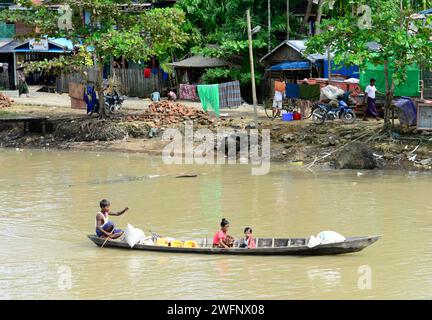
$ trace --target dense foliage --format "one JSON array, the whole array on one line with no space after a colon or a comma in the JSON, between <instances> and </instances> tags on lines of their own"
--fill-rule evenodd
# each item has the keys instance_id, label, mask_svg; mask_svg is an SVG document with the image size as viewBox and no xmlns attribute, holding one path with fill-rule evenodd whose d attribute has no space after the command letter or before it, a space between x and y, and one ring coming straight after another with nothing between
<instances>
[{"instance_id":1,"label":"dense foliage","mask_svg":"<svg viewBox=\"0 0 432 320\"><path fill-rule=\"evenodd\" d=\"M253 47L256 57L260 57L267 53L268 49L268 0L221 0L217 1L209 0L182 0L176 5L186 13L187 25L188 29L193 36L189 46L190 53L223 58L239 66L239 69L232 68L228 69L208 70L203 80L207 82L214 82L224 79L237 79L247 84L250 80L248 53L246 10L251 9L252 27L261 26L261 31L254 35ZM287 20L286 11L287 0L271 0L271 43L272 49L282 41L286 39ZM290 13L291 38L298 37L301 23ZM258 83L262 77L262 67L257 63L257 72L256 76ZM290 7L294 8L298 4L307 1L301 0L290 0Z\"/></svg>"}]
</instances>

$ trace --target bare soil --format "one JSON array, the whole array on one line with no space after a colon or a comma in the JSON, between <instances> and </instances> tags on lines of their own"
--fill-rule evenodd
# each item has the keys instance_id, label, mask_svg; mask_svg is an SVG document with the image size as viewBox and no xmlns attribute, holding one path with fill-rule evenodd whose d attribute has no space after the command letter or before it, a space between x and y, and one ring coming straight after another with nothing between
<instances>
[{"instance_id":1,"label":"bare soil","mask_svg":"<svg viewBox=\"0 0 432 320\"><path fill-rule=\"evenodd\" d=\"M252 106L245 105L235 109L221 110L223 117L217 118L211 114L201 117L207 121L195 121L195 114L202 116L201 111L185 112L178 116L169 116L169 123L161 121L161 116L155 118L144 116L149 114L149 104L143 103L144 107L126 108L108 120L101 120L96 116L88 117L83 110L75 110L65 106L16 104L1 110L0 117L11 117L22 114L49 117L47 134L42 136L40 127L31 127L30 133L23 135L22 124L0 124L0 147L25 148L63 149L141 153L159 155L166 144L161 138L163 130L174 127L182 129L187 121L193 121L195 128L208 128L214 131L220 128L239 130L254 128L260 129L269 129L271 134L271 160L285 162L302 162L305 168L332 167L339 154L344 151L345 147L353 142L361 142L367 145L376 157L379 168L388 169L417 170L430 170L432 165L432 133L396 127L391 135L387 132L383 132L383 123L375 121L358 121L351 125L346 125L339 121L330 121L322 125L316 125L308 120L289 122L268 119L260 106L258 114L258 124L253 124L254 115ZM180 102L188 107L199 109L199 103Z\"/></svg>"}]
</instances>

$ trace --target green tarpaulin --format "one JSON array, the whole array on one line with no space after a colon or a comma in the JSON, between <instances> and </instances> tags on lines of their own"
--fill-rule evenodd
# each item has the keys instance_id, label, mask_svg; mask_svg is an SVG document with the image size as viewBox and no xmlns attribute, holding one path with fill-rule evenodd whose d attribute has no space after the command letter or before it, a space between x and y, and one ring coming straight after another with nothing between
<instances>
[{"instance_id":1,"label":"green tarpaulin","mask_svg":"<svg viewBox=\"0 0 432 320\"><path fill-rule=\"evenodd\" d=\"M402 84L395 86L395 96L407 96L412 97L420 95L420 70L417 65L413 65L408 67L407 72L407 80ZM376 86L379 91L384 92L386 91L384 69L384 65L379 65L367 64L366 68L360 69L360 84L363 91L369 83L371 78L376 79ZM390 77L390 81L392 80L391 76L392 70L391 67L389 71Z\"/></svg>"}]
</instances>

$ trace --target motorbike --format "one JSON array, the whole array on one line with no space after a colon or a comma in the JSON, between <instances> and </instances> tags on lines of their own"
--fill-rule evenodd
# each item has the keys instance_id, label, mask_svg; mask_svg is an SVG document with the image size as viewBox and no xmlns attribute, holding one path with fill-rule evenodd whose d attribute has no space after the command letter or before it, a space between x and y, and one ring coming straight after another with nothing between
<instances>
[{"instance_id":1,"label":"motorbike","mask_svg":"<svg viewBox=\"0 0 432 320\"><path fill-rule=\"evenodd\" d=\"M315 124L323 124L327 120L341 119L344 123L349 124L354 123L356 119L356 115L352 108L343 100L338 100L338 104L335 109L334 104L327 104L320 102L316 103L313 109L312 118Z\"/></svg>"},{"instance_id":2,"label":"motorbike","mask_svg":"<svg viewBox=\"0 0 432 320\"><path fill-rule=\"evenodd\" d=\"M334 99L330 100L329 104L334 108L338 108L339 106L339 102L342 101L343 101L348 105L353 108L357 103L351 96L351 91L345 91L344 93L337 96L336 99Z\"/></svg>"},{"instance_id":3,"label":"motorbike","mask_svg":"<svg viewBox=\"0 0 432 320\"><path fill-rule=\"evenodd\" d=\"M118 94L116 90L113 90L113 92L105 95L105 108L111 113L112 113L121 109L122 105L123 101L124 103L124 98L120 95Z\"/></svg>"}]
</instances>

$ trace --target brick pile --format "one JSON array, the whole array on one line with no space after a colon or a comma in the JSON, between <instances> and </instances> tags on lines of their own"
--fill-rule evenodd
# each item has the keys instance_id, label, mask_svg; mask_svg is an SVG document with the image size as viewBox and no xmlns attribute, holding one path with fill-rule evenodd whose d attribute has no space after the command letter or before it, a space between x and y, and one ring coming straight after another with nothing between
<instances>
[{"instance_id":1,"label":"brick pile","mask_svg":"<svg viewBox=\"0 0 432 320\"><path fill-rule=\"evenodd\" d=\"M155 123L157 127L176 124L181 124L188 120L193 121L199 124L204 125L212 124L213 121L208 114L201 110L191 107L189 107L180 103L175 103L167 101L162 101L150 105L148 110L141 114L133 115L129 115L127 118L128 121L151 121Z\"/></svg>"},{"instance_id":2,"label":"brick pile","mask_svg":"<svg viewBox=\"0 0 432 320\"><path fill-rule=\"evenodd\" d=\"M15 102L11 98L4 94L0 92L0 109L8 107L9 107Z\"/></svg>"}]
</instances>

